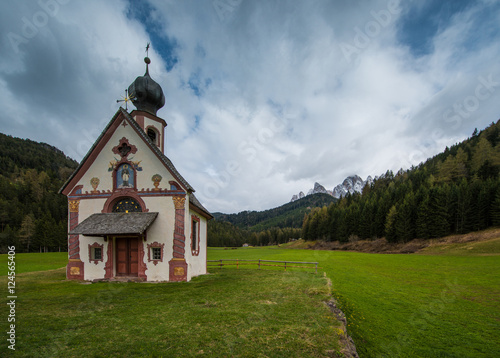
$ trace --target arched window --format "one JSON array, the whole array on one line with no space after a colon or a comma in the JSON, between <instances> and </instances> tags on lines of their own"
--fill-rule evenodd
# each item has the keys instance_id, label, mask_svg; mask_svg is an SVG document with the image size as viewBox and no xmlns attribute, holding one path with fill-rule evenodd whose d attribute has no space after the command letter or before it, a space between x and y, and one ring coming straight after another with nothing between
<instances>
[{"instance_id":1,"label":"arched window","mask_svg":"<svg viewBox=\"0 0 500 358\"><path fill-rule=\"evenodd\" d=\"M122 212L126 213L133 212L142 212L142 209L139 203L133 199L129 197L125 197L125 198L120 199L113 205L112 212L116 212L118 213Z\"/></svg>"},{"instance_id":2,"label":"arched window","mask_svg":"<svg viewBox=\"0 0 500 358\"><path fill-rule=\"evenodd\" d=\"M147 135L152 142L153 143L156 145L158 145L158 134L156 130L151 127L147 129Z\"/></svg>"}]
</instances>

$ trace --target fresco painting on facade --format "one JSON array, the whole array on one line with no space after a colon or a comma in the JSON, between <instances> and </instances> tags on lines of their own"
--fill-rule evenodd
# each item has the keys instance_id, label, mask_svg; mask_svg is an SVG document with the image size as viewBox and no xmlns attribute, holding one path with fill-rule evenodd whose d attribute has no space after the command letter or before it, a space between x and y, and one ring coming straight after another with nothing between
<instances>
[{"instance_id":1,"label":"fresco painting on facade","mask_svg":"<svg viewBox=\"0 0 500 358\"><path fill-rule=\"evenodd\" d=\"M117 169L116 182L116 188L120 189L127 188L133 188L134 186L134 174L133 170L135 170L128 164L123 164Z\"/></svg>"},{"instance_id":2,"label":"fresco painting on facade","mask_svg":"<svg viewBox=\"0 0 500 358\"><path fill-rule=\"evenodd\" d=\"M97 193L97 189L99 185L100 181L99 178L95 177L93 177L90 181L90 183L93 189L91 193L93 194Z\"/></svg>"},{"instance_id":3,"label":"fresco painting on facade","mask_svg":"<svg viewBox=\"0 0 500 358\"><path fill-rule=\"evenodd\" d=\"M155 174L152 176L152 180L155 188L153 189L157 191L160 190L158 187L162 179L161 175L157 174Z\"/></svg>"}]
</instances>

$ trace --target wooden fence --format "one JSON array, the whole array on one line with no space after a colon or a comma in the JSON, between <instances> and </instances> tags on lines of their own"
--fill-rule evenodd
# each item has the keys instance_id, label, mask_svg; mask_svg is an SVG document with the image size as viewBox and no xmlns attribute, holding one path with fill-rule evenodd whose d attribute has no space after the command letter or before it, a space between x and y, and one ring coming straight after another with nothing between
<instances>
[{"instance_id":1,"label":"wooden fence","mask_svg":"<svg viewBox=\"0 0 500 358\"><path fill-rule=\"evenodd\" d=\"M318 267L318 262L305 262L285 261L263 260L254 260L232 259L222 259L218 260L207 260L207 267L217 267L222 268L222 266L232 266L236 265L237 270L240 265L258 265L258 269L264 266L284 267L285 272L287 268L308 268L312 269L312 266L303 266L306 265L314 265L315 273L317 273ZM227 261L229 263L223 263ZM211 263L217 263L215 264L209 264Z\"/></svg>"}]
</instances>

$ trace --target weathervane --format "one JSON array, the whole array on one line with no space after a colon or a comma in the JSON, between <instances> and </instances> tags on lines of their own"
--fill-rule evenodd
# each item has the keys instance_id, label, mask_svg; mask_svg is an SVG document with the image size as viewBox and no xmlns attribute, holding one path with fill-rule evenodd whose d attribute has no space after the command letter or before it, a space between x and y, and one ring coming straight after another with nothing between
<instances>
[{"instance_id":1,"label":"weathervane","mask_svg":"<svg viewBox=\"0 0 500 358\"><path fill-rule=\"evenodd\" d=\"M128 112L128 102L130 102L135 99L134 96L135 98L134 94L128 94L128 90L126 89L125 89L125 96L122 97L122 99L116 101L117 103L124 102L126 106L127 107L125 108Z\"/></svg>"},{"instance_id":2,"label":"weathervane","mask_svg":"<svg viewBox=\"0 0 500 358\"><path fill-rule=\"evenodd\" d=\"M145 56L144 60L146 64L146 71L147 75L149 73L149 69L148 67L151 62L148 56L148 54L150 46L150 42L148 42L146 48L146 58Z\"/></svg>"}]
</instances>

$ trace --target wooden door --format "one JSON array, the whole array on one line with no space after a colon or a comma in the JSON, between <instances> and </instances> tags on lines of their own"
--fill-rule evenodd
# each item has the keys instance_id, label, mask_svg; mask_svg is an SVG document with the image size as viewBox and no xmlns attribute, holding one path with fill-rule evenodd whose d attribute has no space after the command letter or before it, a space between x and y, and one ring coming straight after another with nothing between
<instances>
[{"instance_id":1,"label":"wooden door","mask_svg":"<svg viewBox=\"0 0 500 358\"><path fill-rule=\"evenodd\" d=\"M117 257L116 262L116 276L138 276L138 238L116 238L116 253Z\"/></svg>"}]
</instances>

